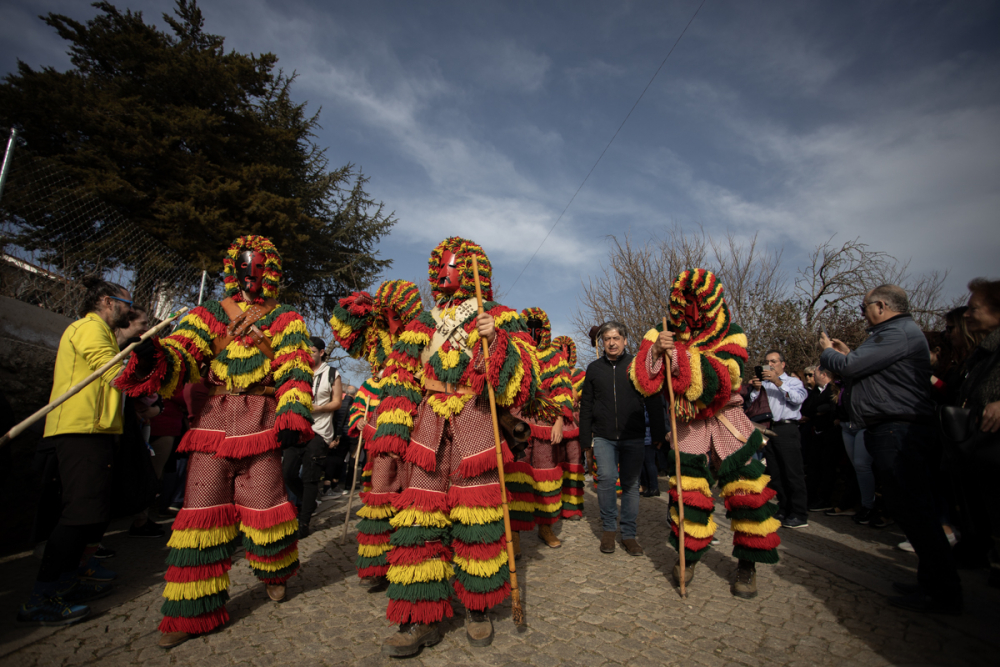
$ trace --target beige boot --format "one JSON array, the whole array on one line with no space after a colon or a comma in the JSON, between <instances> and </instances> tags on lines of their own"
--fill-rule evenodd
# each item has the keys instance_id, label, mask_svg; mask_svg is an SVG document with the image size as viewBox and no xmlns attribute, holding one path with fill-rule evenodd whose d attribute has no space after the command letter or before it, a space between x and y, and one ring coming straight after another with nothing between
<instances>
[{"instance_id":1,"label":"beige boot","mask_svg":"<svg viewBox=\"0 0 1000 667\"><path fill-rule=\"evenodd\" d=\"M168 632L162 633L158 642L159 646L166 649L172 648L185 642L195 635L181 631L176 632Z\"/></svg>"},{"instance_id":2,"label":"beige boot","mask_svg":"<svg viewBox=\"0 0 1000 667\"><path fill-rule=\"evenodd\" d=\"M561 546L561 542L553 533L551 525L543 524L538 527L538 537L551 548L558 548Z\"/></svg>"},{"instance_id":3,"label":"beige boot","mask_svg":"<svg viewBox=\"0 0 1000 667\"><path fill-rule=\"evenodd\" d=\"M407 624L401 624L398 632L384 640L381 652L385 655L392 657L403 657L413 655L419 651L423 646L431 646L440 642L442 638L436 624Z\"/></svg>"},{"instance_id":4,"label":"beige boot","mask_svg":"<svg viewBox=\"0 0 1000 667\"><path fill-rule=\"evenodd\" d=\"M689 585L693 579L695 565L696 567L697 562L692 563L685 563L685 575L684 580L685 586ZM679 586L680 582L680 563L678 561L673 568L672 573L672 577L675 584Z\"/></svg>"},{"instance_id":5,"label":"beige boot","mask_svg":"<svg viewBox=\"0 0 1000 667\"><path fill-rule=\"evenodd\" d=\"M279 602L285 598L286 594L286 584L266 584L266 591L268 596L272 601Z\"/></svg>"}]
</instances>

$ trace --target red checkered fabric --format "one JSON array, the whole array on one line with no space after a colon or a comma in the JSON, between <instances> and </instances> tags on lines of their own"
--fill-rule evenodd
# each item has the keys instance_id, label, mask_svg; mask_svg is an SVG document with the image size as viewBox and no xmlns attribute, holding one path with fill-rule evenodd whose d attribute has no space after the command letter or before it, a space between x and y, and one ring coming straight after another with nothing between
<instances>
[{"instance_id":1,"label":"red checkered fabric","mask_svg":"<svg viewBox=\"0 0 1000 667\"><path fill-rule=\"evenodd\" d=\"M239 459L230 459L199 452L191 453L189 460L184 501L184 508L195 509L230 504L257 510L270 509L288 501L282 476L280 452L275 450Z\"/></svg>"}]
</instances>

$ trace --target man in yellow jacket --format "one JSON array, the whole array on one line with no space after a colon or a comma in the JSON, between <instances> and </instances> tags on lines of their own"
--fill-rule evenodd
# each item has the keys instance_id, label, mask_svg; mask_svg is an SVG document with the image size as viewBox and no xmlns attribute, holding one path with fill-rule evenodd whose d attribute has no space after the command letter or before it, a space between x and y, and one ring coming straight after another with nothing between
<instances>
[{"instance_id":1,"label":"man in yellow jacket","mask_svg":"<svg viewBox=\"0 0 1000 667\"><path fill-rule=\"evenodd\" d=\"M18 613L18 622L45 626L71 624L89 615L90 608L80 603L109 593L114 575L96 564L96 559L85 565L80 565L86 546L99 541L109 523L113 450L115 436L122 434L122 394L111 384L122 368L119 363L47 415L44 434L47 444L56 450L62 486L63 511L47 542L33 592ZM62 336L56 358L51 399L55 399L105 364L120 351L112 329L127 325L132 303L130 293L121 286L90 276L82 281L86 290L80 310L81 318L69 326Z\"/></svg>"}]
</instances>

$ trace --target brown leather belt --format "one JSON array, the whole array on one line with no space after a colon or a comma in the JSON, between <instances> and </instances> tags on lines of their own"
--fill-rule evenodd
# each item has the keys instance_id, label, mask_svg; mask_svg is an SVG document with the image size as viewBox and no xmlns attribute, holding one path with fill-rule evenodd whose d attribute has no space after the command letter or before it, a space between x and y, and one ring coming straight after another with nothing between
<instances>
[{"instance_id":1,"label":"brown leather belt","mask_svg":"<svg viewBox=\"0 0 1000 667\"><path fill-rule=\"evenodd\" d=\"M224 385L215 385L208 387L208 396L225 395L244 395L267 396L275 396L275 387L271 386L253 385L243 390L228 390Z\"/></svg>"},{"instance_id":2,"label":"brown leather belt","mask_svg":"<svg viewBox=\"0 0 1000 667\"><path fill-rule=\"evenodd\" d=\"M428 391L439 393L459 394L468 395L473 395L476 393L471 386L464 386L444 383L440 381L427 378L424 378L423 383L424 388Z\"/></svg>"}]
</instances>

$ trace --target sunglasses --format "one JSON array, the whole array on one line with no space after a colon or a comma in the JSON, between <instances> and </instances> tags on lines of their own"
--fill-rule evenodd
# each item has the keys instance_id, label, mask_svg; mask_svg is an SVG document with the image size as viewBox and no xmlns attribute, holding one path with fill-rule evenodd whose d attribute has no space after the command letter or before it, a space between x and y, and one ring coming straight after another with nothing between
<instances>
[{"instance_id":1,"label":"sunglasses","mask_svg":"<svg viewBox=\"0 0 1000 667\"><path fill-rule=\"evenodd\" d=\"M124 299L118 297L112 296L109 295L109 298L122 302L126 304L127 304L130 309L133 308L133 301Z\"/></svg>"}]
</instances>

